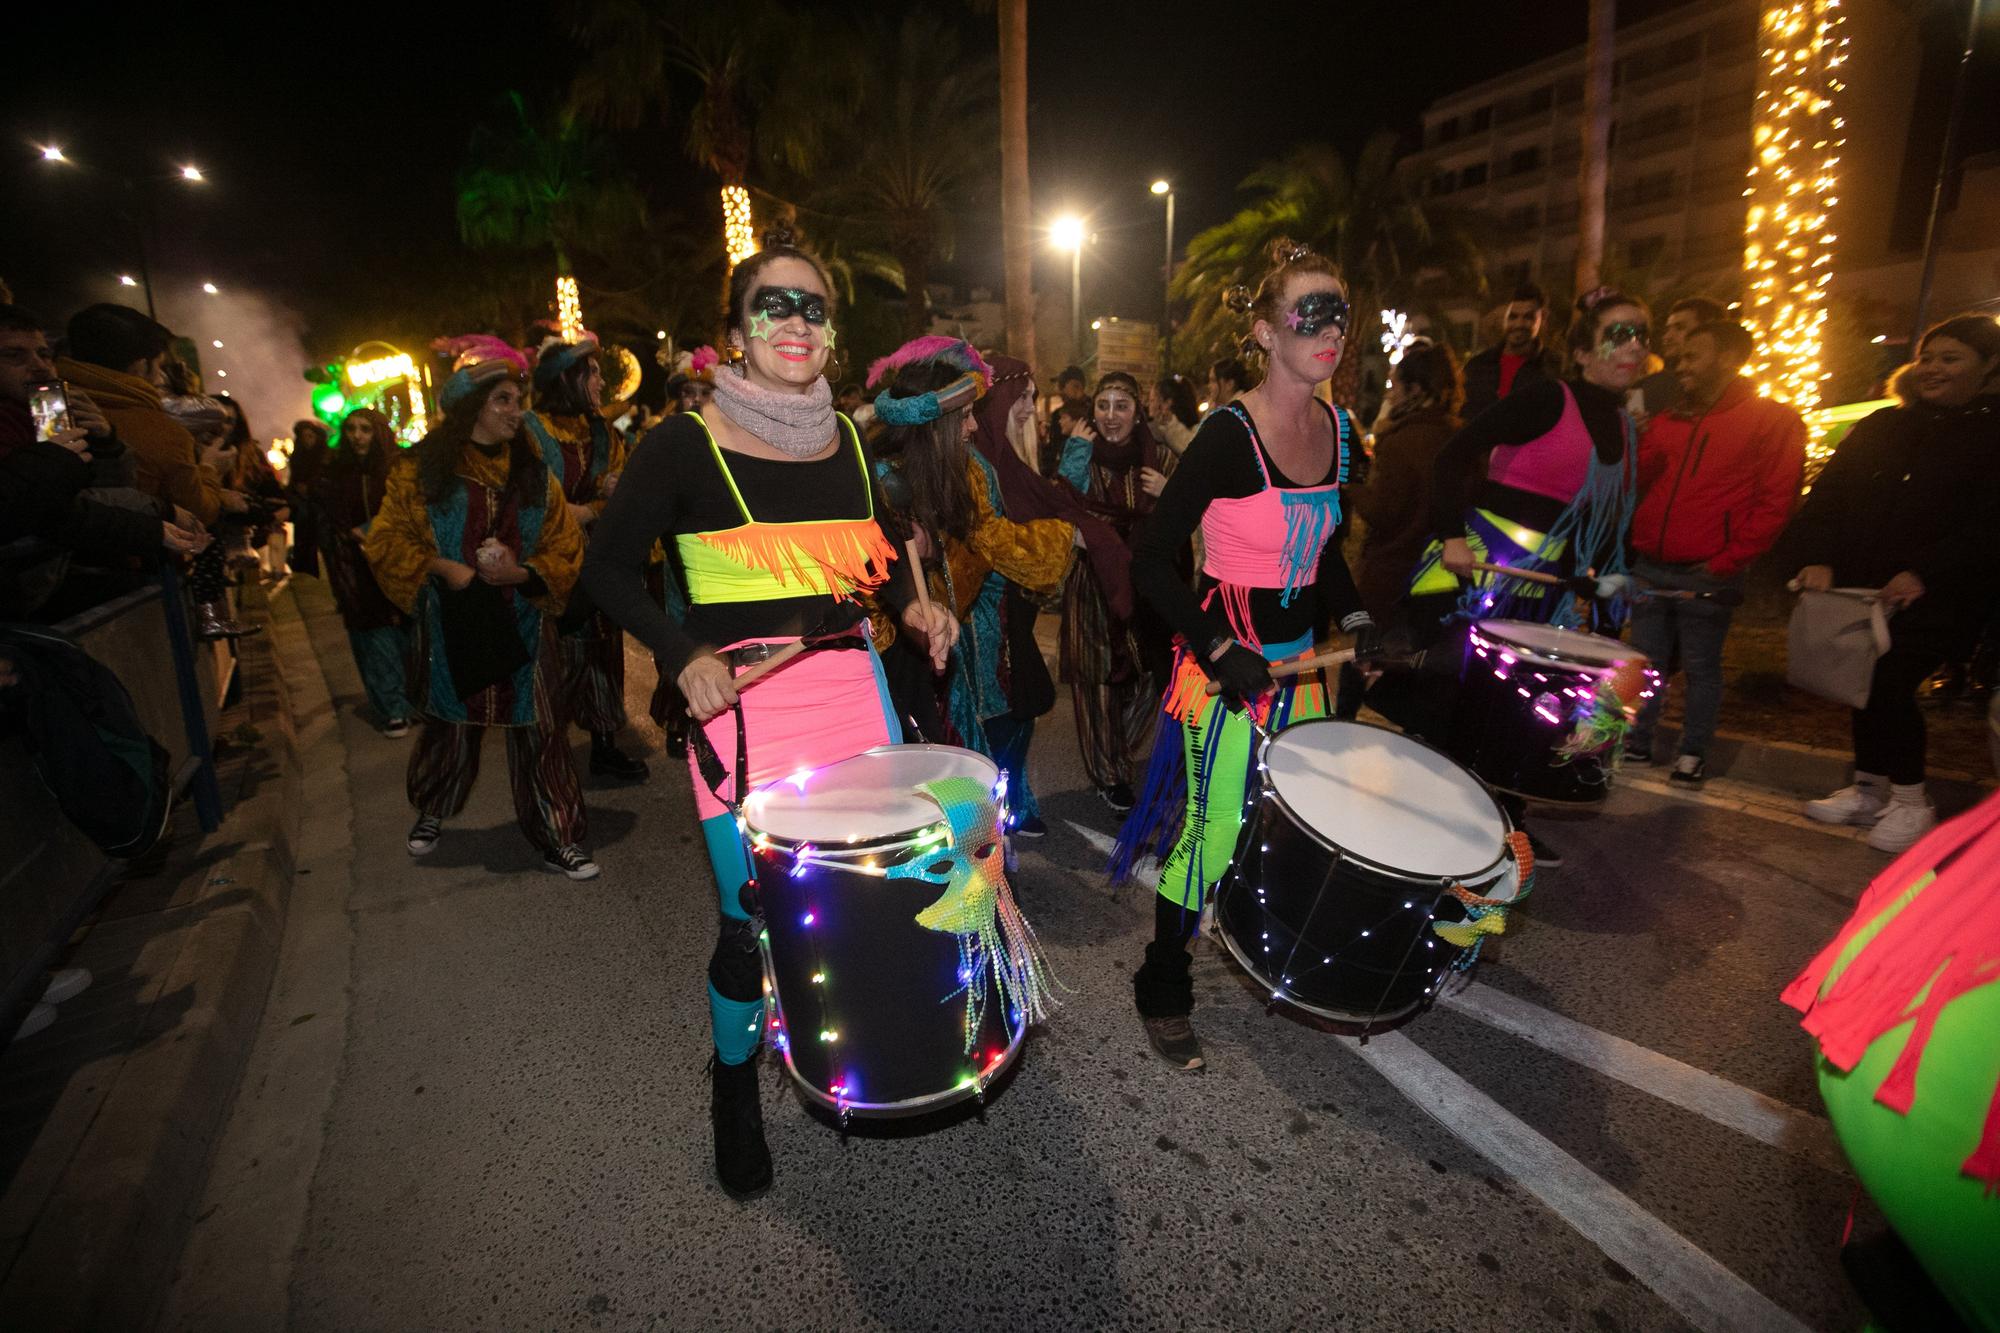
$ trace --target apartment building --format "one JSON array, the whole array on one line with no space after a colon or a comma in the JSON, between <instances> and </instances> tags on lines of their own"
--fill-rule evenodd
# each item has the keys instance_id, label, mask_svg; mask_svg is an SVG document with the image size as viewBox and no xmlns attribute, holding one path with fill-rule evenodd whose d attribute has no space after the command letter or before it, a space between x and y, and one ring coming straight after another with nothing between
<instances>
[{"instance_id":1,"label":"apartment building","mask_svg":"<svg viewBox=\"0 0 2000 1333\"><path fill-rule=\"evenodd\" d=\"M1762 5L1752 0L1699 0L1619 30L1616 35L1611 163L1607 204L1606 267L1612 273L1637 272L1653 292L1738 294L1743 244L1743 189L1750 156ZM1486 241L1489 279L1496 295L1531 278L1555 293L1569 290L1575 254L1585 49L1578 47L1437 100L1422 116L1422 146L1412 159L1428 199L1473 214ZM1908 13L1888 0L1857 0L1844 8L1852 57L1842 109L1848 125L1841 201L1835 215L1841 241L1836 265L1879 262L1888 237L1920 50ZM1456 334L1467 337L1480 312L1469 304L1451 312Z\"/></svg>"}]
</instances>

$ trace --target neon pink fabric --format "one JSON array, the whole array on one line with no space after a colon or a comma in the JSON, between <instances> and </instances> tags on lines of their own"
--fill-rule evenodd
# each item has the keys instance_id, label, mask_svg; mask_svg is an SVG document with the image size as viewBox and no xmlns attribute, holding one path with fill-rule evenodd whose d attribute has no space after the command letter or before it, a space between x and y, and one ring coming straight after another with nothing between
<instances>
[{"instance_id":1,"label":"neon pink fabric","mask_svg":"<svg viewBox=\"0 0 2000 1333\"><path fill-rule=\"evenodd\" d=\"M1851 1071L1876 1039L1914 1017L1914 1028L1874 1099L1897 1114L1908 1114L1917 1093L1917 1073L1940 1012L1965 992L2000 981L2000 793L1970 811L1932 830L1870 882L1848 924L1782 993L1783 1002L1803 1012L1802 1026L1818 1039L1823 1056L1838 1069ZM2000 1092L1998 1088L1979 1143L1961 1169L1991 1189L2000 1188ZM1829 988L1826 979L1858 933L1872 925L1892 901L1938 866L1935 879L1871 938Z\"/></svg>"},{"instance_id":2,"label":"neon pink fabric","mask_svg":"<svg viewBox=\"0 0 2000 1333\"><path fill-rule=\"evenodd\" d=\"M1492 450L1488 471L1488 480L1567 503L1584 490L1595 448L1570 387L1563 384L1564 409L1555 426L1541 437L1519 445L1501 445Z\"/></svg>"},{"instance_id":3,"label":"neon pink fabric","mask_svg":"<svg viewBox=\"0 0 2000 1333\"><path fill-rule=\"evenodd\" d=\"M808 653L748 686L740 695L750 759L748 778L753 788L803 768L817 767L851 757L890 740L881 684L871 651L838 650ZM736 734L734 715L726 712L703 726L729 777L723 791L733 799ZM698 817L705 820L727 811L708 789L690 746L689 763ZM737 648L756 642L782 643L787 640L746 640L728 647Z\"/></svg>"},{"instance_id":4,"label":"neon pink fabric","mask_svg":"<svg viewBox=\"0 0 2000 1333\"><path fill-rule=\"evenodd\" d=\"M1308 531L1296 531L1318 497L1336 497L1346 472L1346 432L1343 417L1335 415L1335 452L1332 471L1336 480L1319 486L1280 489L1273 484L1255 430L1246 414L1239 414L1250 437L1250 446L1264 484L1261 490L1247 497L1217 497L1210 500L1201 519L1204 572L1222 584L1238 588L1295 589L1309 581L1333 526L1313 523ZM1332 509L1335 525L1338 520L1337 499Z\"/></svg>"}]
</instances>

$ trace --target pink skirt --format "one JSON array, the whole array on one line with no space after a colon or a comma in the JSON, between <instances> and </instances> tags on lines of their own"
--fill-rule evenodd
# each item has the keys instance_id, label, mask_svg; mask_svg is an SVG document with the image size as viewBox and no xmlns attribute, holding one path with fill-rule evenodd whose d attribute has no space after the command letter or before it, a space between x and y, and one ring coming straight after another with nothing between
<instances>
[{"instance_id":1,"label":"pink skirt","mask_svg":"<svg viewBox=\"0 0 2000 1333\"><path fill-rule=\"evenodd\" d=\"M821 650L807 653L754 682L740 694L748 756L748 779L751 789L804 768L815 768L853 756L878 745L900 742L901 736L877 654L871 645L865 649ZM742 794L734 792L736 729L734 714L725 712L702 726L729 776L722 787L724 795L739 802ZM698 815L703 821L726 812L727 807L709 790L690 747L689 760ZM735 649L760 640L747 640L728 647Z\"/></svg>"}]
</instances>

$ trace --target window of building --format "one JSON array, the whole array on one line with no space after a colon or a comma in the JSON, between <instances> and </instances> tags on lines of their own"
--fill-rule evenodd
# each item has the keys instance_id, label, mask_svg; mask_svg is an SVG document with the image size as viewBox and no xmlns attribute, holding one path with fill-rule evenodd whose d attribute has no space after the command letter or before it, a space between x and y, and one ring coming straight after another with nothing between
<instances>
[{"instance_id":1,"label":"window of building","mask_svg":"<svg viewBox=\"0 0 2000 1333\"><path fill-rule=\"evenodd\" d=\"M1733 15L1711 26L1706 32L1706 47L1711 56L1747 56L1754 49L1758 28L1758 15L1753 12L1740 15Z\"/></svg>"},{"instance_id":2,"label":"window of building","mask_svg":"<svg viewBox=\"0 0 2000 1333\"><path fill-rule=\"evenodd\" d=\"M1454 116L1446 119L1434 126L1433 143L1445 143L1453 141L1459 136L1460 128L1458 118Z\"/></svg>"},{"instance_id":3,"label":"window of building","mask_svg":"<svg viewBox=\"0 0 2000 1333\"><path fill-rule=\"evenodd\" d=\"M1430 180L1429 193L1433 196L1449 195L1456 189L1456 174L1448 171L1436 175Z\"/></svg>"},{"instance_id":4,"label":"window of building","mask_svg":"<svg viewBox=\"0 0 2000 1333\"><path fill-rule=\"evenodd\" d=\"M1541 220L1540 205L1531 203L1510 208L1503 216L1503 223L1506 229L1512 231L1522 231L1534 229Z\"/></svg>"},{"instance_id":5,"label":"window of building","mask_svg":"<svg viewBox=\"0 0 2000 1333\"><path fill-rule=\"evenodd\" d=\"M1531 146L1512 151L1507 158L1507 174L1511 176L1523 174L1536 170L1543 165L1543 154L1540 146Z\"/></svg>"},{"instance_id":6,"label":"window of building","mask_svg":"<svg viewBox=\"0 0 2000 1333\"><path fill-rule=\"evenodd\" d=\"M1488 178L1488 163L1480 162L1465 166L1459 174L1458 182L1459 188L1469 188L1484 185Z\"/></svg>"},{"instance_id":7,"label":"window of building","mask_svg":"<svg viewBox=\"0 0 2000 1333\"><path fill-rule=\"evenodd\" d=\"M1628 202L1635 205L1642 205L1672 198L1676 192L1676 173L1669 169L1641 175L1635 178L1626 192Z\"/></svg>"},{"instance_id":8,"label":"window of building","mask_svg":"<svg viewBox=\"0 0 2000 1333\"><path fill-rule=\"evenodd\" d=\"M1491 127L1493 112L1491 105L1475 109L1470 115L1469 130L1473 133L1483 132Z\"/></svg>"},{"instance_id":9,"label":"window of building","mask_svg":"<svg viewBox=\"0 0 2000 1333\"><path fill-rule=\"evenodd\" d=\"M1527 95L1524 106L1524 114L1533 115L1549 110L1553 103L1553 87L1546 85L1534 90Z\"/></svg>"}]
</instances>

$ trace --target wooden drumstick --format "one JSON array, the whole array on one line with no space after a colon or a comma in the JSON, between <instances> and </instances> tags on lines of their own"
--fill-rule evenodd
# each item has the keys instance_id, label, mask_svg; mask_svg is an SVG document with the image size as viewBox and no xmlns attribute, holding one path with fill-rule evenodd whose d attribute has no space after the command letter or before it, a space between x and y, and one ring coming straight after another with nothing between
<instances>
[{"instance_id":1,"label":"wooden drumstick","mask_svg":"<svg viewBox=\"0 0 2000 1333\"><path fill-rule=\"evenodd\" d=\"M1346 664L1355 661L1356 653L1352 647L1270 664L1269 673L1274 680L1300 675L1325 667ZM1219 682L1210 679L1205 686L1205 693L1210 696L1220 694L1222 687Z\"/></svg>"},{"instance_id":2,"label":"wooden drumstick","mask_svg":"<svg viewBox=\"0 0 2000 1333\"><path fill-rule=\"evenodd\" d=\"M753 683L804 652L810 646L808 639L802 638L785 645L764 659L752 665L733 679L732 683L739 693Z\"/></svg>"},{"instance_id":3,"label":"wooden drumstick","mask_svg":"<svg viewBox=\"0 0 2000 1333\"><path fill-rule=\"evenodd\" d=\"M1469 567L1474 570L1546 585L1564 587L1577 592L1593 595L1596 589L1595 579L1571 578L1551 573L1483 562L1475 562Z\"/></svg>"},{"instance_id":4,"label":"wooden drumstick","mask_svg":"<svg viewBox=\"0 0 2000 1333\"><path fill-rule=\"evenodd\" d=\"M906 541L906 550L916 586L917 602L924 615L925 624L929 623L932 604L928 592L927 579L922 562L918 554L914 536ZM945 663L933 646L932 655L934 669L941 671Z\"/></svg>"}]
</instances>

